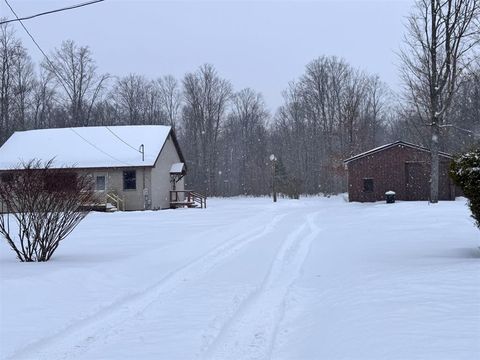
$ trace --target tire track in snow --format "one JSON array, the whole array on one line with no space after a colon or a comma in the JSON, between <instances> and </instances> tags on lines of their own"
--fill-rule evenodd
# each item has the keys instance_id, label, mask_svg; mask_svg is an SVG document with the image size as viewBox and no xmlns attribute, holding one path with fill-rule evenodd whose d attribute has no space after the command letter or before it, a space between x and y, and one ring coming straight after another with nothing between
<instances>
[{"instance_id":1,"label":"tire track in snow","mask_svg":"<svg viewBox=\"0 0 480 360\"><path fill-rule=\"evenodd\" d=\"M130 319L140 314L163 296L171 296L178 288L192 280L198 279L231 257L249 244L271 233L282 219L290 213L275 215L266 225L253 228L245 233L234 237L204 254L194 259L185 265L169 273L159 281L144 290L126 297L102 309L96 313L71 325L48 337L43 338L20 349L11 354L7 359L72 359L85 352L95 344L115 333L115 329L125 323Z\"/></svg>"},{"instance_id":2,"label":"tire track in snow","mask_svg":"<svg viewBox=\"0 0 480 360\"><path fill-rule=\"evenodd\" d=\"M318 236L320 229L315 223L315 217L319 214L317 213L307 215L307 221L291 232L278 252L269 272L261 286L242 302L231 318L227 320L216 338L200 357L204 359L247 359L251 360L258 359L270 359L275 341L278 326L283 317L286 297L295 280L300 276L303 265L309 252L313 240Z\"/></svg>"}]
</instances>

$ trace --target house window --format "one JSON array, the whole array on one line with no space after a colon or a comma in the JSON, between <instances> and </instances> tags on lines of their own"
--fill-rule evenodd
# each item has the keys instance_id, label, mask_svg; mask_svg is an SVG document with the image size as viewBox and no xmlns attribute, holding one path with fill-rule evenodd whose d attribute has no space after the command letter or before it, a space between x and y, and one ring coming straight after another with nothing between
<instances>
[{"instance_id":1,"label":"house window","mask_svg":"<svg viewBox=\"0 0 480 360\"><path fill-rule=\"evenodd\" d=\"M372 178L364 178L363 181L363 191L366 192L373 192L374 190L374 182Z\"/></svg>"},{"instance_id":2,"label":"house window","mask_svg":"<svg viewBox=\"0 0 480 360\"><path fill-rule=\"evenodd\" d=\"M97 177L96 175L95 189L98 191L105 191L106 189L106 176L104 175L98 175Z\"/></svg>"},{"instance_id":3,"label":"house window","mask_svg":"<svg viewBox=\"0 0 480 360\"><path fill-rule=\"evenodd\" d=\"M136 190L136 171L134 170L123 171L123 185L124 190Z\"/></svg>"}]
</instances>

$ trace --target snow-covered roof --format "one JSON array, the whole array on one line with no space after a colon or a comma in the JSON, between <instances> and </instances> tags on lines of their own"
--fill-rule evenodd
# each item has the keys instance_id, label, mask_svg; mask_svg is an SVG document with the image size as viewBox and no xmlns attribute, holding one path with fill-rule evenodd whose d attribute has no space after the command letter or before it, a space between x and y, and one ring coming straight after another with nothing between
<instances>
[{"instance_id":1,"label":"snow-covered roof","mask_svg":"<svg viewBox=\"0 0 480 360\"><path fill-rule=\"evenodd\" d=\"M181 163L175 163L171 165L170 174L183 174L183 173L185 170L185 165L182 161Z\"/></svg>"},{"instance_id":2,"label":"snow-covered roof","mask_svg":"<svg viewBox=\"0 0 480 360\"><path fill-rule=\"evenodd\" d=\"M403 141L397 141L392 143L391 143L380 146L362 153L356 155L345 160L344 159L344 163L347 163L360 158L371 155L377 152L381 151L397 146L402 146L411 148L422 151L430 152L430 149L417 145ZM453 157L450 154L442 152L439 152L439 155L444 157L451 158Z\"/></svg>"},{"instance_id":3,"label":"snow-covered roof","mask_svg":"<svg viewBox=\"0 0 480 360\"><path fill-rule=\"evenodd\" d=\"M13 169L21 163L34 159L44 162L54 158L53 167L101 168L106 167L153 166L171 130L171 126L149 125L140 126L111 126L46 129L15 132L0 149L0 170ZM144 160L140 149L143 144L144 154ZM178 145L174 140L178 150Z\"/></svg>"}]
</instances>

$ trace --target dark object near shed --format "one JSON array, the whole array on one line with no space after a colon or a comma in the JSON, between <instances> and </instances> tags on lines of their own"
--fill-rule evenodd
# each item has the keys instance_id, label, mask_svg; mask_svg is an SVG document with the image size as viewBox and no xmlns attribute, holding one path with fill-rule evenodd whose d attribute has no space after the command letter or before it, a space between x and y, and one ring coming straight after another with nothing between
<instances>
[{"instance_id":1,"label":"dark object near shed","mask_svg":"<svg viewBox=\"0 0 480 360\"><path fill-rule=\"evenodd\" d=\"M396 193L392 191L388 191L385 193L386 203L389 204L395 203L395 197Z\"/></svg>"},{"instance_id":2,"label":"dark object near shed","mask_svg":"<svg viewBox=\"0 0 480 360\"><path fill-rule=\"evenodd\" d=\"M348 171L348 185L349 201L366 202L371 202L384 200L387 191L394 191L396 200L412 201L429 200L430 184L431 153L429 149L402 141L398 141L393 143L384 145L352 157L344 161ZM439 200L454 200L456 195L460 195L448 174L452 156L445 153L440 153Z\"/></svg>"}]
</instances>

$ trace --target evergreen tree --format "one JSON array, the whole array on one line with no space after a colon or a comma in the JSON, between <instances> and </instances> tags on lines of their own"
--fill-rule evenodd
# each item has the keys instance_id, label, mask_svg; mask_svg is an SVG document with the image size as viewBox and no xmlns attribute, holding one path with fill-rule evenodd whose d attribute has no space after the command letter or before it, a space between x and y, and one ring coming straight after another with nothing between
<instances>
[{"instance_id":1,"label":"evergreen tree","mask_svg":"<svg viewBox=\"0 0 480 360\"><path fill-rule=\"evenodd\" d=\"M468 203L473 217L476 221L476 225L480 228L480 148L478 148L457 158L452 164L451 175L457 185L461 187L465 195L468 199Z\"/></svg>"}]
</instances>

